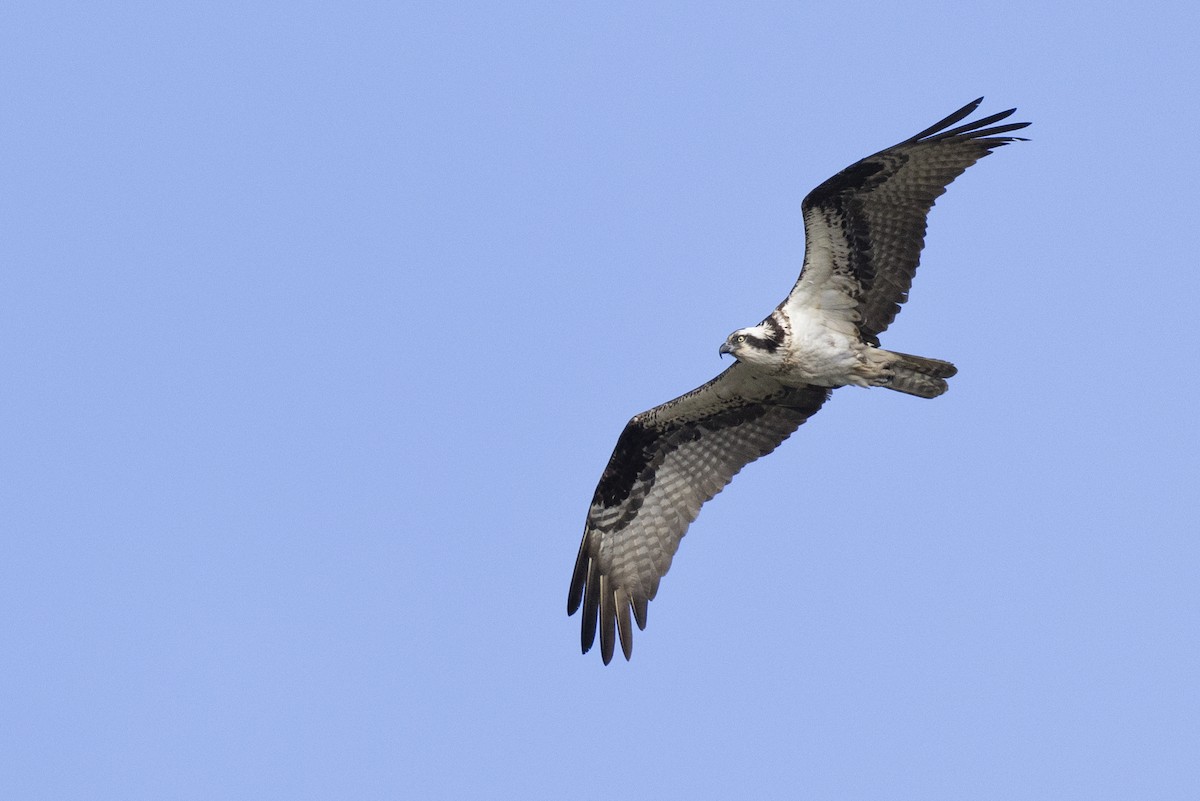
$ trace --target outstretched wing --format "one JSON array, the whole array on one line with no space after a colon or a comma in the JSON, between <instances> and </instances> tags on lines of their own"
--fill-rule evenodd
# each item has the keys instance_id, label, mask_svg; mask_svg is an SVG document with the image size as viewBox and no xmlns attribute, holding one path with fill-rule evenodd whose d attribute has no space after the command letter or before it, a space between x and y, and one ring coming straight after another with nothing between
<instances>
[{"instance_id":1,"label":"outstretched wing","mask_svg":"<svg viewBox=\"0 0 1200 801\"><path fill-rule=\"evenodd\" d=\"M585 653L592 647L599 622L602 658L606 665L612 659L617 634L627 660L632 652L631 610L639 628L645 628L648 602L655 597L661 577L666 574L681 540L703 504L721 490L744 465L772 451L823 404L830 390L816 387L788 388L768 377L760 376L737 363L708 383L691 392L632 418L621 434L593 497L568 594L568 614L573 614L583 605L581 648Z\"/></svg>"},{"instance_id":2,"label":"outstretched wing","mask_svg":"<svg viewBox=\"0 0 1200 801\"><path fill-rule=\"evenodd\" d=\"M979 107L981 97L927 129L894 146L859 161L822 183L805 198L802 207L806 236L806 250L803 271L789 296L781 305L789 315L814 308L855 325L863 340L878 345L877 336L894 320L909 292L924 242L927 215L935 200L958 175L997 147L1022 139L1002 135L1029 125L1023 122L994 125L1013 114L1014 108L951 129Z\"/></svg>"}]
</instances>

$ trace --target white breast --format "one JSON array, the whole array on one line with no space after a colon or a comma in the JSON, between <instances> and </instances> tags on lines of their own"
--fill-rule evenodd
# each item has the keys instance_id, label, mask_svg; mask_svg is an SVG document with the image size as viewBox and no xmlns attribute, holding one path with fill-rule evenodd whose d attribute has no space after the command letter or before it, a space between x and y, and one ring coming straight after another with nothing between
<instances>
[{"instance_id":1,"label":"white breast","mask_svg":"<svg viewBox=\"0 0 1200 801\"><path fill-rule=\"evenodd\" d=\"M794 310L787 317L789 336L781 350L785 351L784 368L779 375L781 379L820 386L836 387L849 384L868 385L858 373L862 368L868 347L860 339L856 326L843 314L829 314L818 308L806 307Z\"/></svg>"}]
</instances>

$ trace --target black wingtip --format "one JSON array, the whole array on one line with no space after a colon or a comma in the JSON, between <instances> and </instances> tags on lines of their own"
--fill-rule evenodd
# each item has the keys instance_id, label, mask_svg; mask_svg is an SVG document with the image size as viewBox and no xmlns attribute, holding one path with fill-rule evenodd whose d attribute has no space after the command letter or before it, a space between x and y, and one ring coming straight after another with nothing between
<instances>
[{"instance_id":1,"label":"black wingtip","mask_svg":"<svg viewBox=\"0 0 1200 801\"><path fill-rule=\"evenodd\" d=\"M599 581L599 622L601 651L603 660L605 665L609 664L614 653L616 638L616 611L614 607L614 597L613 590L608 576L601 574Z\"/></svg>"},{"instance_id":2,"label":"black wingtip","mask_svg":"<svg viewBox=\"0 0 1200 801\"><path fill-rule=\"evenodd\" d=\"M582 601L590 560L588 553L588 538L586 532L582 540L573 571L567 599L567 615L572 617L579 608Z\"/></svg>"},{"instance_id":3,"label":"black wingtip","mask_svg":"<svg viewBox=\"0 0 1200 801\"><path fill-rule=\"evenodd\" d=\"M974 137L988 136L1027 126L1030 123L1012 123L992 128L986 127L1003 120L1012 115L1016 111L1015 107L973 121L949 130L944 130L928 138L932 140L948 139L968 133L973 133Z\"/></svg>"},{"instance_id":4,"label":"black wingtip","mask_svg":"<svg viewBox=\"0 0 1200 801\"><path fill-rule=\"evenodd\" d=\"M633 644L633 635L630 604L627 593L623 590L617 590L615 595L617 631L625 661L631 660Z\"/></svg>"},{"instance_id":5,"label":"black wingtip","mask_svg":"<svg viewBox=\"0 0 1200 801\"><path fill-rule=\"evenodd\" d=\"M598 567L595 560L589 560L586 576L586 590L583 594L583 615L581 623L581 645L582 653L586 654L591 648L595 640L600 602L600 583Z\"/></svg>"},{"instance_id":6,"label":"black wingtip","mask_svg":"<svg viewBox=\"0 0 1200 801\"><path fill-rule=\"evenodd\" d=\"M648 602L646 598L635 598L633 601L633 611L636 624L640 630L645 630L647 618L647 614Z\"/></svg>"},{"instance_id":7,"label":"black wingtip","mask_svg":"<svg viewBox=\"0 0 1200 801\"><path fill-rule=\"evenodd\" d=\"M1001 137L1000 135L1027 127L1029 122L1008 123L1001 125L994 124L1006 119L1017 111L1015 107L951 128L978 109L984 98L980 97L943 119L910 138L906 143L915 143L923 141L937 141L960 137L978 140L993 137L1004 140L992 142L993 146L1021 139L1018 137Z\"/></svg>"},{"instance_id":8,"label":"black wingtip","mask_svg":"<svg viewBox=\"0 0 1200 801\"><path fill-rule=\"evenodd\" d=\"M964 106L926 129L911 137L908 141L913 142L917 141L942 130L960 121L968 116L976 110L985 98L981 97Z\"/></svg>"}]
</instances>

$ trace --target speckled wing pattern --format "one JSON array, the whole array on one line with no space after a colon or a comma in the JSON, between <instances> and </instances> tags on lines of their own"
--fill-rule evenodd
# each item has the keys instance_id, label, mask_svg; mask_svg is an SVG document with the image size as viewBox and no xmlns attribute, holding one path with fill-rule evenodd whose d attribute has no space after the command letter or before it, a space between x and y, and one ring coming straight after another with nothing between
<instances>
[{"instance_id":1,"label":"speckled wing pattern","mask_svg":"<svg viewBox=\"0 0 1200 801\"><path fill-rule=\"evenodd\" d=\"M1002 135L1028 126L1027 122L997 124L1015 112L1014 108L953 128L978 108L981 97L913 137L851 165L813 189L802 203L806 240L805 262L800 277L782 307L791 315L803 307L840 310L857 326L861 339L878 346L878 335L892 323L908 296L923 246L928 212L947 186L970 166L998 147L1021 138ZM830 292L846 295L844 304L828 298Z\"/></svg>"},{"instance_id":2,"label":"speckled wing pattern","mask_svg":"<svg viewBox=\"0 0 1200 801\"><path fill-rule=\"evenodd\" d=\"M772 451L823 404L830 391L816 387L786 387L737 363L708 383L680 397L633 417L622 432L594 495L571 582L568 603L569 615L583 609L581 642L584 653L592 647L599 627L603 662L611 661L618 637L627 660L632 654L632 621L645 628L648 602L655 597L661 577L667 573L681 540L703 504L721 490L744 465Z\"/></svg>"}]
</instances>

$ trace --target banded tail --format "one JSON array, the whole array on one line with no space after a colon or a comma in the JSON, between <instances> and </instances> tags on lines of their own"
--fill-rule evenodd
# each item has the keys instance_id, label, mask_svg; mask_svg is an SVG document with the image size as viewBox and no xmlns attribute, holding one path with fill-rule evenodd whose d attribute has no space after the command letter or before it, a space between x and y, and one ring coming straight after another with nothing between
<instances>
[{"instance_id":1,"label":"banded tail","mask_svg":"<svg viewBox=\"0 0 1200 801\"><path fill-rule=\"evenodd\" d=\"M885 351L896 359L887 365L891 375L890 379L879 385L901 392L923 398L934 398L944 393L949 388L946 379L957 374L957 369L951 362L890 351Z\"/></svg>"}]
</instances>

